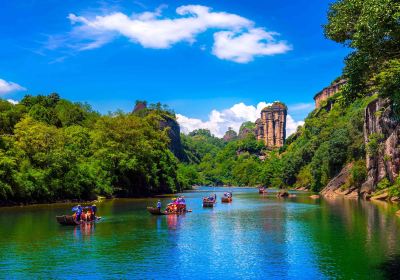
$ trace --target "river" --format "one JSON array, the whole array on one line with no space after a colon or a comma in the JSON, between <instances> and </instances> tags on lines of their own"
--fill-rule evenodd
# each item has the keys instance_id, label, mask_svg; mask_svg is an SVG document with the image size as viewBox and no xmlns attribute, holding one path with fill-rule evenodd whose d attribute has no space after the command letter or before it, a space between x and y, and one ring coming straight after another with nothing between
<instances>
[{"instance_id":1,"label":"river","mask_svg":"<svg viewBox=\"0 0 400 280\"><path fill-rule=\"evenodd\" d=\"M233 203L221 205L220 198L225 189L204 187L184 194L188 207L194 211L181 216L151 216L146 210L146 205L155 205L156 199L120 199L106 200L98 204L99 214L105 218L93 225L71 227L58 225L54 216L69 212L73 204L58 204L0 208L0 279L48 279L52 278L61 279L83 278L88 279L302 279L382 279L396 277L400 267L400 219L394 213L399 207L390 204L341 199L334 200L310 199L308 193L296 193L296 197L285 199L276 198L273 192L260 196L255 188L233 188ZM219 195L219 203L212 209L202 209L201 197L214 191ZM170 198L164 196L162 201L165 206Z\"/></svg>"}]
</instances>

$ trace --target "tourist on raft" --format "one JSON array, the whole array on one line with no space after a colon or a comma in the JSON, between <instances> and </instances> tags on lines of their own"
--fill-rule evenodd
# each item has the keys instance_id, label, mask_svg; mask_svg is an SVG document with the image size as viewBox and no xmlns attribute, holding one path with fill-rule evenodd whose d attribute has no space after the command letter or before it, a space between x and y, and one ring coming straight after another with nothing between
<instances>
[{"instance_id":1,"label":"tourist on raft","mask_svg":"<svg viewBox=\"0 0 400 280\"><path fill-rule=\"evenodd\" d=\"M76 221L93 221L96 219L96 215L97 209L96 205L94 205L86 207L82 207L81 205L78 205L74 207L73 206L72 211L76 212L73 215L73 216ZM82 210L87 209L86 213Z\"/></svg>"},{"instance_id":2,"label":"tourist on raft","mask_svg":"<svg viewBox=\"0 0 400 280\"><path fill-rule=\"evenodd\" d=\"M91 207L91 219L94 220L96 219L97 207L94 203Z\"/></svg>"},{"instance_id":3,"label":"tourist on raft","mask_svg":"<svg viewBox=\"0 0 400 280\"><path fill-rule=\"evenodd\" d=\"M157 205L158 210L161 212L162 205L160 200L158 200Z\"/></svg>"},{"instance_id":4,"label":"tourist on raft","mask_svg":"<svg viewBox=\"0 0 400 280\"><path fill-rule=\"evenodd\" d=\"M78 205L77 207L76 216L76 220L79 221L81 220L81 217L83 210L81 206L82 205Z\"/></svg>"},{"instance_id":5,"label":"tourist on raft","mask_svg":"<svg viewBox=\"0 0 400 280\"><path fill-rule=\"evenodd\" d=\"M182 213L186 212L186 205L185 200L183 197L180 197L172 199L172 202L167 205L166 211L170 213Z\"/></svg>"},{"instance_id":6,"label":"tourist on raft","mask_svg":"<svg viewBox=\"0 0 400 280\"><path fill-rule=\"evenodd\" d=\"M232 197L232 193L230 192L226 192L225 194L224 192L224 196L228 198L231 198Z\"/></svg>"}]
</instances>

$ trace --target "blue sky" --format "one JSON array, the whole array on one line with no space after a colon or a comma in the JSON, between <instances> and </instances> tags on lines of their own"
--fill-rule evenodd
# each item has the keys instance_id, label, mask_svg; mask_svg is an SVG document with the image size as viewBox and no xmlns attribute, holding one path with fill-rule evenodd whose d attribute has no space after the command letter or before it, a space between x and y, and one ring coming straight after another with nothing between
<instances>
[{"instance_id":1,"label":"blue sky","mask_svg":"<svg viewBox=\"0 0 400 280\"><path fill-rule=\"evenodd\" d=\"M326 21L326 12L330 1L289 0L285 1L267 0L176 1L142 0L138 1L118 0L101 1L17 0L3 1L0 13L0 93L2 98L18 100L25 94L58 92L66 99L88 102L97 110L104 113L118 109L130 112L136 99L165 103L186 119L187 129L191 130L193 123L206 126L219 125L222 130L229 126L237 127L236 123L250 117L240 110L254 110L260 102L284 101L289 107L289 114L297 125L312 108L313 95L339 75L343 66L343 59L348 52L345 48L324 38L322 26ZM210 124L213 111L222 124ZM236 111L231 109L242 102L244 106L236 106Z\"/></svg>"}]
</instances>

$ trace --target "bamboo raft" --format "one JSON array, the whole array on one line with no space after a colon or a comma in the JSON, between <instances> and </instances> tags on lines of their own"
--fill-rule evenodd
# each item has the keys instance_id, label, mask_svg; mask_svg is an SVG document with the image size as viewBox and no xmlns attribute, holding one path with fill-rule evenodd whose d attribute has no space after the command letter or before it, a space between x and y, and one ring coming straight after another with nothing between
<instances>
[{"instance_id":1,"label":"bamboo raft","mask_svg":"<svg viewBox=\"0 0 400 280\"><path fill-rule=\"evenodd\" d=\"M70 225L74 226L82 224L91 223L93 223L101 219L101 217L96 217L96 219L91 221L86 221L80 220L82 221L76 221L72 215L64 215L60 216L56 216L56 219L59 224L64 225Z\"/></svg>"},{"instance_id":2,"label":"bamboo raft","mask_svg":"<svg viewBox=\"0 0 400 280\"><path fill-rule=\"evenodd\" d=\"M153 207L147 207L147 210L150 214L155 215L166 215L166 212L165 211L161 211L159 208Z\"/></svg>"},{"instance_id":3,"label":"bamboo raft","mask_svg":"<svg viewBox=\"0 0 400 280\"><path fill-rule=\"evenodd\" d=\"M203 198L203 204L202 202L203 207L209 208L214 207L214 206L216 203L216 199L210 200L207 198Z\"/></svg>"},{"instance_id":4,"label":"bamboo raft","mask_svg":"<svg viewBox=\"0 0 400 280\"><path fill-rule=\"evenodd\" d=\"M267 190L263 187L261 188L259 188L259 194L262 194L267 193Z\"/></svg>"},{"instance_id":5,"label":"bamboo raft","mask_svg":"<svg viewBox=\"0 0 400 280\"><path fill-rule=\"evenodd\" d=\"M224 203L231 203L232 201L232 197L225 197L225 196L221 198L221 202Z\"/></svg>"},{"instance_id":6,"label":"bamboo raft","mask_svg":"<svg viewBox=\"0 0 400 280\"><path fill-rule=\"evenodd\" d=\"M162 211L159 209L155 207L147 207L147 211L151 214L156 216L167 215L178 215L183 214L188 212L192 212L192 210L185 210L182 212L172 212Z\"/></svg>"}]
</instances>

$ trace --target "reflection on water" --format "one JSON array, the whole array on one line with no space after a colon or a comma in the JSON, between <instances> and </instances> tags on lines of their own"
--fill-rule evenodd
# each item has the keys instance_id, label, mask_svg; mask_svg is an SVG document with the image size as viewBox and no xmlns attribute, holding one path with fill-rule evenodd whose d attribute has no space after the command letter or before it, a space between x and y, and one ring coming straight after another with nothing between
<instances>
[{"instance_id":1,"label":"reflection on water","mask_svg":"<svg viewBox=\"0 0 400 280\"><path fill-rule=\"evenodd\" d=\"M273 193L259 195L257 189L233 189L234 197L233 203L227 204L218 203L213 209L202 209L201 197L210 192L217 191L220 197L224 189L202 188L198 191L185 193L188 206L194 212L183 215L152 216L147 213L146 206L154 204L157 199L119 199L106 201L99 205L99 214L105 219L96 224L86 224L74 227L61 226L56 223L55 216L69 211L72 205L60 204L0 209L0 278L105 278L109 277L149 279L162 278L184 279L188 278L203 279L375 279L390 278L399 267L400 243L400 220L394 214L398 207L390 204L350 200L311 200L306 193L297 193L296 197L288 199L276 199ZM163 198L162 202L165 206L169 198ZM85 262L82 266L82 256Z\"/></svg>"},{"instance_id":2,"label":"reflection on water","mask_svg":"<svg viewBox=\"0 0 400 280\"><path fill-rule=\"evenodd\" d=\"M172 215L167 215L167 220L168 228L171 229L177 229L178 223L178 219L182 219L183 217L184 216ZM160 218L159 216L158 218Z\"/></svg>"},{"instance_id":3,"label":"reflection on water","mask_svg":"<svg viewBox=\"0 0 400 280\"><path fill-rule=\"evenodd\" d=\"M81 225L77 226L74 227L74 235L75 239L79 239L80 240L85 239L90 240L91 235L94 233L96 225L95 223L82 223Z\"/></svg>"}]
</instances>

